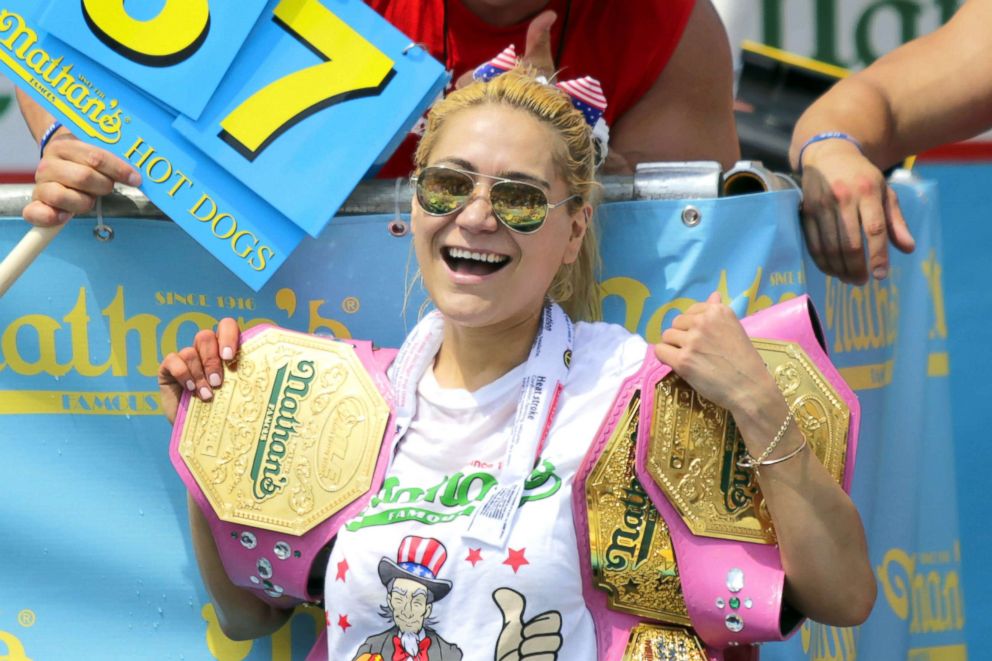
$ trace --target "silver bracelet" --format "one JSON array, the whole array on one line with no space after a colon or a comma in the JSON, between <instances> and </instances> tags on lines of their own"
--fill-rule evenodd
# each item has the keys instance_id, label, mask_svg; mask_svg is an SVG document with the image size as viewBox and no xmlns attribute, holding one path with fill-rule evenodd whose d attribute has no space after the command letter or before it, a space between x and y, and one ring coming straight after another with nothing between
<instances>
[{"instance_id":1,"label":"silver bracelet","mask_svg":"<svg viewBox=\"0 0 992 661\"><path fill-rule=\"evenodd\" d=\"M769 460L768 457L781 441L784 437L794 417L794 413L790 407L786 417L782 424L770 443L760 455L756 458L752 456L745 449L745 456L736 462L737 466L741 468L751 469L755 469L760 466L766 466L776 464L792 458L799 454L807 445L807 439L801 434L803 441L800 446L782 457Z\"/></svg>"}]
</instances>

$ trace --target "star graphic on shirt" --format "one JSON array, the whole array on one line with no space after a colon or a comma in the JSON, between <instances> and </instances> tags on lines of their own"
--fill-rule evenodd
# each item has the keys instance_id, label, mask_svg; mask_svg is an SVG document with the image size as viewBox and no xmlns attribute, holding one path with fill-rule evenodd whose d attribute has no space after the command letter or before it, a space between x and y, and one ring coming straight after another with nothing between
<instances>
[{"instance_id":1,"label":"star graphic on shirt","mask_svg":"<svg viewBox=\"0 0 992 661\"><path fill-rule=\"evenodd\" d=\"M337 572L335 580L339 580L346 583L346 574L349 569L349 567L346 559L342 559L337 565Z\"/></svg>"},{"instance_id":2,"label":"star graphic on shirt","mask_svg":"<svg viewBox=\"0 0 992 661\"><path fill-rule=\"evenodd\" d=\"M481 547L474 549L469 547L468 555L465 560L471 563L474 568L478 562L482 561L481 551Z\"/></svg>"},{"instance_id":3,"label":"star graphic on shirt","mask_svg":"<svg viewBox=\"0 0 992 661\"><path fill-rule=\"evenodd\" d=\"M508 558L501 563L509 566L513 568L514 573L517 573L520 567L531 563L525 558L526 547L518 550L510 548Z\"/></svg>"},{"instance_id":4,"label":"star graphic on shirt","mask_svg":"<svg viewBox=\"0 0 992 661\"><path fill-rule=\"evenodd\" d=\"M352 626L348 620L347 614L339 615L337 626L340 626L343 632L346 632L347 628Z\"/></svg>"}]
</instances>

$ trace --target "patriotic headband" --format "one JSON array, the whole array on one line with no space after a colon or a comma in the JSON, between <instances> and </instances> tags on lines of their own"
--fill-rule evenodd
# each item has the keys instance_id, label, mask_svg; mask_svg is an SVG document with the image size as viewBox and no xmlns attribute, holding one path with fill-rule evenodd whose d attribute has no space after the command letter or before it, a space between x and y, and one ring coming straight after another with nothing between
<instances>
[{"instance_id":1,"label":"patriotic headband","mask_svg":"<svg viewBox=\"0 0 992 661\"><path fill-rule=\"evenodd\" d=\"M591 128L594 146L596 150L596 167L600 167L605 160L608 150L609 128L603 117L607 103L599 81L589 76L555 83L555 87L568 94L574 107L580 111ZM495 58L477 67L473 73L473 78L478 81L488 81L514 68L520 61L515 52L515 47L511 44ZM547 79L542 76L537 79L547 84Z\"/></svg>"}]
</instances>

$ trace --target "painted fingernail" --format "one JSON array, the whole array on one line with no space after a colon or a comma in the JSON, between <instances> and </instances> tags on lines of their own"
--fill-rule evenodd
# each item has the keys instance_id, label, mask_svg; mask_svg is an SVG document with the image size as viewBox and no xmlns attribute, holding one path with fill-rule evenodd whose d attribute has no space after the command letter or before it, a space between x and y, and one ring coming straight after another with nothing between
<instances>
[{"instance_id":1,"label":"painted fingernail","mask_svg":"<svg viewBox=\"0 0 992 661\"><path fill-rule=\"evenodd\" d=\"M132 172L127 179L127 183L131 186L136 187L141 184L141 178L139 174Z\"/></svg>"},{"instance_id":2,"label":"painted fingernail","mask_svg":"<svg viewBox=\"0 0 992 661\"><path fill-rule=\"evenodd\" d=\"M873 271L873 275L876 279L880 280L886 277L888 272L886 267L879 266L881 267L876 267Z\"/></svg>"},{"instance_id":3,"label":"painted fingernail","mask_svg":"<svg viewBox=\"0 0 992 661\"><path fill-rule=\"evenodd\" d=\"M212 387L219 387L221 384L221 379L220 375L216 373L213 373L208 376L208 381Z\"/></svg>"},{"instance_id":4,"label":"painted fingernail","mask_svg":"<svg viewBox=\"0 0 992 661\"><path fill-rule=\"evenodd\" d=\"M67 222L71 218L71 214L67 212L59 212L57 215L57 220L61 223Z\"/></svg>"},{"instance_id":5,"label":"painted fingernail","mask_svg":"<svg viewBox=\"0 0 992 661\"><path fill-rule=\"evenodd\" d=\"M195 384L192 380L188 380L185 385L186 385L186 388L190 391L194 391L195 389Z\"/></svg>"},{"instance_id":6,"label":"painted fingernail","mask_svg":"<svg viewBox=\"0 0 992 661\"><path fill-rule=\"evenodd\" d=\"M224 360L231 360L234 356L234 352L233 348L229 347L223 347L221 351L221 355Z\"/></svg>"},{"instance_id":7,"label":"painted fingernail","mask_svg":"<svg viewBox=\"0 0 992 661\"><path fill-rule=\"evenodd\" d=\"M208 388L204 386L199 391L201 399L205 400L210 400L213 396L212 391Z\"/></svg>"}]
</instances>

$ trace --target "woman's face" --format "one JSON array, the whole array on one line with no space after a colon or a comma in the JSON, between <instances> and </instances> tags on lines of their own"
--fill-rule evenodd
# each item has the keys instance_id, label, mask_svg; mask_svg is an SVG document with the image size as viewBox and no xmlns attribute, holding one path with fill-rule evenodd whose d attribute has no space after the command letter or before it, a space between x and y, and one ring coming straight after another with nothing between
<instances>
[{"instance_id":1,"label":"woman's face","mask_svg":"<svg viewBox=\"0 0 992 661\"><path fill-rule=\"evenodd\" d=\"M509 328L538 316L554 275L561 265L577 259L589 209L581 208L570 216L567 204L548 211L544 225L534 234L513 233L494 217L488 194L493 180L478 176L473 196L464 208L444 217L425 215L414 197L412 219L415 249L426 287L434 303L450 322L472 328ZM543 189L553 204L569 196L564 181L555 172L552 157L558 139L551 129L523 110L497 105L484 105L456 112L448 119L433 148L427 165L443 165L488 175L532 183Z\"/></svg>"}]
</instances>

